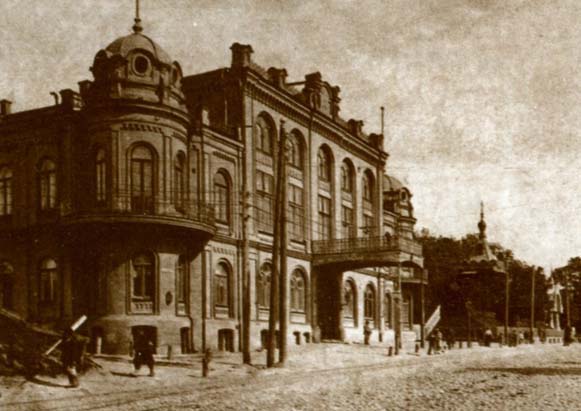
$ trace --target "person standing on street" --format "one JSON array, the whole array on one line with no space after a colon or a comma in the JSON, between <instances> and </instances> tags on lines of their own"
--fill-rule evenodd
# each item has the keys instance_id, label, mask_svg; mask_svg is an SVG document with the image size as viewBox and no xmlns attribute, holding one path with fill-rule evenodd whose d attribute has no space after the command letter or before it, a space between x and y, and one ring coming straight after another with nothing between
<instances>
[{"instance_id":1,"label":"person standing on street","mask_svg":"<svg viewBox=\"0 0 581 411\"><path fill-rule=\"evenodd\" d=\"M70 387L79 387L78 368L81 364L84 348L84 342L72 329L68 328L64 331L63 340L61 344L61 359L64 369L69 381Z\"/></svg>"},{"instance_id":2,"label":"person standing on street","mask_svg":"<svg viewBox=\"0 0 581 411\"><path fill-rule=\"evenodd\" d=\"M365 321L364 330L364 343L365 345L369 345L370 343L370 338L372 333L372 329L368 320Z\"/></svg>"},{"instance_id":3,"label":"person standing on street","mask_svg":"<svg viewBox=\"0 0 581 411\"><path fill-rule=\"evenodd\" d=\"M149 376L153 377L155 375L154 370L155 361L154 358L155 347L151 339L147 338L146 337L142 330L139 330L135 336L134 357L133 361L135 372L136 374L138 372L143 364L147 365L150 371Z\"/></svg>"}]
</instances>

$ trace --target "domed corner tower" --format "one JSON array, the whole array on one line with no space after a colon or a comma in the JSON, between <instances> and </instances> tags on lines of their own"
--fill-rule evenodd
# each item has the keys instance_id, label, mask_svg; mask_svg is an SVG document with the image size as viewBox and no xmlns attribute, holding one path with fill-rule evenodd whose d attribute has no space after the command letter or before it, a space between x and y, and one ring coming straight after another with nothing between
<instances>
[{"instance_id":1,"label":"domed corner tower","mask_svg":"<svg viewBox=\"0 0 581 411\"><path fill-rule=\"evenodd\" d=\"M70 240L73 272L73 311L78 314L89 313L89 327L95 351L126 354L139 338L151 338L161 354L172 347L174 353L192 350L194 317L199 311L199 282L200 258L196 258L214 233L213 209L202 200L199 157L189 148L189 132L190 122L181 88L182 70L156 42L143 34L138 18L131 34L119 38L97 53L91 69L95 80L80 83L84 103L83 116L86 131L77 144L79 179L74 209L66 218L67 235Z\"/></svg>"}]
</instances>

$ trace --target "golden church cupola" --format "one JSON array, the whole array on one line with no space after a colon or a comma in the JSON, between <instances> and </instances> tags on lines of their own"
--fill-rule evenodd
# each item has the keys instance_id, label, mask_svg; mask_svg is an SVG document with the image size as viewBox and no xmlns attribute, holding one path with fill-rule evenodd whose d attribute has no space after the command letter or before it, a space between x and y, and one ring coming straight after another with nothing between
<instances>
[{"instance_id":1,"label":"golden church cupola","mask_svg":"<svg viewBox=\"0 0 581 411\"><path fill-rule=\"evenodd\" d=\"M173 107L185 111L184 97L182 92L181 83L183 76L181 68L178 62L172 60L167 52L148 36L144 35L140 19L136 18L132 33L117 39L96 54L91 70L94 77L94 82L86 87L84 96L89 104L106 104L107 100L122 100L129 103L134 102L160 104Z\"/></svg>"}]
</instances>

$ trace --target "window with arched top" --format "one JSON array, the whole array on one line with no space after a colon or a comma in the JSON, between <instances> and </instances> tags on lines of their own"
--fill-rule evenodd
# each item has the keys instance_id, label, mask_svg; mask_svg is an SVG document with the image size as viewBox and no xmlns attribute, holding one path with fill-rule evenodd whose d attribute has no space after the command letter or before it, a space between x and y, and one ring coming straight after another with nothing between
<instances>
[{"instance_id":1,"label":"window with arched top","mask_svg":"<svg viewBox=\"0 0 581 411\"><path fill-rule=\"evenodd\" d=\"M302 138L299 132L295 130L289 135L288 139L289 153L289 161L291 166L302 171L303 169L303 155L304 151L302 142Z\"/></svg>"},{"instance_id":2,"label":"window with arched top","mask_svg":"<svg viewBox=\"0 0 581 411\"><path fill-rule=\"evenodd\" d=\"M0 216L7 216L12 214L13 194L13 186L12 188L13 176L12 169L7 166L0 166Z\"/></svg>"},{"instance_id":3,"label":"window with arched top","mask_svg":"<svg viewBox=\"0 0 581 411\"><path fill-rule=\"evenodd\" d=\"M392 328L392 298L390 293L385 293L384 300L384 321L387 326L388 324L388 327Z\"/></svg>"},{"instance_id":4,"label":"window with arched top","mask_svg":"<svg viewBox=\"0 0 581 411\"><path fill-rule=\"evenodd\" d=\"M288 187L288 199L287 222L289 235L292 240L301 241L305 240L305 221L304 192L303 188L298 185L291 183Z\"/></svg>"},{"instance_id":5,"label":"window with arched top","mask_svg":"<svg viewBox=\"0 0 581 411\"><path fill-rule=\"evenodd\" d=\"M56 302L58 273L57 268L57 264L55 260L50 258L48 258L41 261L40 267L39 290L39 298L40 302L49 304Z\"/></svg>"},{"instance_id":6,"label":"window with arched top","mask_svg":"<svg viewBox=\"0 0 581 411\"><path fill-rule=\"evenodd\" d=\"M131 283L132 287L132 299L138 301L153 301L155 296L155 283L156 279L155 272L155 258L152 252L141 252L132 257L132 279Z\"/></svg>"},{"instance_id":7,"label":"window with arched top","mask_svg":"<svg viewBox=\"0 0 581 411\"><path fill-rule=\"evenodd\" d=\"M273 152L274 138L274 127L272 126L272 122L266 115L262 114L256 119L256 146L257 150L272 157Z\"/></svg>"},{"instance_id":8,"label":"window with arched top","mask_svg":"<svg viewBox=\"0 0 581 411\"><path fill-rule=\"evenodd\" d=\"M231 270L229 265L224 262L219 262L216 266L214 273L213 284L214 282L214 293L213 297L215 312L217 313L229 314L230 310Z\"/></svg>"},{"instance_id":9,"label":"window with arched top","mask_svg":"<svg viewBox=\"0 0 581 411\"><path fill-rule=\"evenodd\" d=\"M318 152L317 156L317 160L318 180L326 182L330 182L332 173L331 172L331 157L327 149L321 148Z\"/></svg>"},{"instance_id":10,"label":"window with arched top","mask_svg":"<svg viewBox=\"0 0 581 411\"><path fill-rule=\"evenodd\" d=\"M154 207L154 155L151 149L144 145L138 145L131 152L131 207L132 211L140 213L153 213Z\"/></svg>"},{"instance_id":11,"label":"window with arched top","mask_svg":"<svg viewBox=\"0 0 581 411\"><path fill-rule=\"evenodd\" d=\"M187 270L187 264L186 259L184 255L180 255L177 262L176 267L176 301L179 303L185 303L187 299L188 291L189 293Z\"/></svg>"},{"instance_id":12,"label":"window with arched top","mask_svg":"<svg viewBox=\"0 0 581 411\"><path fill-rule=\"evenodd\" d=\"M374 209L373 205L374 195L374 178L372 172L368 170L363 174L362 181L362 200L363 225L361 228L363 231L363 235L368 237L374 235L376 228L374 218Z\"/></svg>"},{"instance_id":13,"label":"window with arched top","mask_svg":"<svg viewBox=\"0 0 581 411\"><path fill-rule=\"evenodd\" d=\"M57 204L57 185L56 164L50 159L45 158L39 163L38 170L39 203L40 210L48 210L56 208Z\"/></svg>"},{"instance_id":14,"label":"window with arched top","mask_svg":"<svg viewBox=\"0 0 581 411\"><path fill-rule=\"evenodd\" d=\"M299 269L293 271L290 281L291 298L291 302L290 306L292 311L304 313L306 310L306 281L304 273Z\"/></svg>"},{"instance_id":15,"label":"window with arched top","mask_svg":"<svg viewBox=\"0 0 581 411\"><path fill-rule=\"evenodd\" d=\"M187 194L186 186L186 158L185 154L180 150L174 158L173 195L174 203L176 210L180 211L184 211L186 207L186 192Z\"/></svg>"},{"instance_id":16,"label":"window with arched top","mask_svg":"<svg viewBox=\"0 0 581 411\"><path fill-rule=\"evenodd\" d=\"M98 205L104 204L106 202L107 188L107 174L106 157L106 153L103 148L99 148L96 150L95 157L95 199Z\"/></svg>"},{"instance_id":17,"label":"window with arched top","mask_svg":"<svg viewBox=\"0 0 581 411\"><path fill-rule=\"evenodd\" d=\"M14 274L14 270L12 264L5 261L0 263L0 308L13 309L13 304Z\"/></svg>"},{"instance_id":18,"label":"window with arched top","mask_svg":"<svg viewBox=\"0 0 581 411\"><path fill-rule=\"evenodd\" d=\"M352 166L348 162L344 161L341 166L341 191L348 193L353 193L353 182L354 174Z\"/></svg>"},{"instance_id":19,"label":"window with arched top","mask_svg":"<svg viewBox=\"0 0 581 411\"><path fill-rule=\"evenodd\" d=\"M345 281L343 289L343 313L344 317L348 319L353 319L356 323L357 317L357 288L354 282L350 279Z\"/></svg>"},{"instance_id":20,"label":"window with arched top","mask_svg":"<svg viewBox=\"0 0 581 411\"><path fill-rule=\"evenodd\" d=\"M230 224L231 214L230 210L231 200L230 178L226 171L221 170L215 174L213 183L214 187L214 196L216 215L216 220L225 224Z\"/></svg>"},{"instance_id":21,"label":"window with arched top","mask_svg":"<svg viewBox=\"0 0 581 411\"><path fill-rule=\"evenodd\" d=\"M373 199L374 190L373 189L373 175L369 172L365 172L363 176L362 185L362 189L363 201L366 202L372 203Z\"/></svg>"},{"instance_id":22,"label":"window with arched top","mask_svg":"<svg viewBox=\"0 0 581 411\"><path fill-rule=\"evenodd\" d=\"M368 284L365 289L364 296L364 316L366 320L375 321L375 289L372 284Z\"/></svg>"},{"instance_id":23,"label":"window with arched top","mask_svg":"<svg viewBox=\"0 0 581 411\"><path fill-rule=\"evenodd\" d=\"M267 262L262 264L259 271L257 281L256 292L257 290L257 302L259 307L266 308L270 308L270 293L272 268L271 264Z\"/></svg>"}]
</instances>

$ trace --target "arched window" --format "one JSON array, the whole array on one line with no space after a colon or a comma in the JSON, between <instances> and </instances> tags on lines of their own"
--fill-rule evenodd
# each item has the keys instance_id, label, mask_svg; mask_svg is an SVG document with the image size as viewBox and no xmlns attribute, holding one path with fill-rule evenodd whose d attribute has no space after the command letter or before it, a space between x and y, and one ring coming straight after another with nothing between
<instances>
[{"instance_id":1,"label":"arched window","mask_svg":"<svg viewBox=\"0 0 581 411\"><path fill-rule=\"evenodd\" d=\"M374 287L370 284L368 284L365 289L364 300L364 316L366 320L375 321L375 291Z\"/></svg>"},{"instance_id":2,"label":"arched window","mask_svg":"<svg viewBox=\"0 0 581 411\"><path fill-rule=\"evenodd\" d=\"M7 166L0 166L0 216L6 216L12 214L12 170Z\"/></svg>"},{"instance_id":3,"label":"arched window","mask_svg":"<svg viewBox=\"0 0 581 411\"><path fill-rule=\"evenodd\" d=\"M372 203L373 201L373 175L368 171L366 172L365 172L363 176L362 187L363 201L364 201Z\"/></svg>"},{"instance_id":4,"label":"arched window","mask_svg":"<svg viewBox=\"0 0 581 411\"><path fill-rule=\"evenodd\" d=\"M106 202L107 184L106 152L103 148L99 148L96 152L95 157L95 191L97 204L102 204Z\"/></svg>"},{"instance_id":5,"label":"arched window","mask_svg":"<svg viewBox=\"0 0 581 411\"><path fill-rule=\"evenodd\" d=\"M385 293L384 304L384 320L385 324L392 328L392 301L391 294L389 293Z\"/></svg>"},{"instance_id":6,"label":"arched window","mask_svg":"<svg viewBox=\"0 0 581 411\"><path fill-rule=\"evenodd\" d=\"M55 260L51 259L45 259L41 262L40 269L39 298L41 303L52 303L56 301L58 272L57 274L57 264Z\"/></svg>"},{"instance_id":7,"label":"arched window","mask_svg":"<svg viewBox=\"0 0 581 411\"><path fill-rule=\"evenodd\" d=\"M265 115L260 115L256 122L256 146L257 150L265 154L272 156L273 151L274 133L272 122L267 119Z\"/></svg>"},{"instance_id":8,"label":"arched window","mask_svg":"<svg viewBox=\"0 0 581 411\"><path fill-rule=\"evenodd\" d=\"M353 189L353 179L354 175L353 170L351 165L344 161L341 166L341 187L342 191L348 193L352 193Z\"/></svg>"},{"instance_id":9,"label":"arched window","mask_svg":"<svg viewBox=\"0 0 581 411\"><path fill-rule=\"evenodd\" d=\"M152 253L148 252L143 252L134 256L132 260L133 269L132 278L132 296L134 300L145 301L153 301L155 296L155 259Z\"/></svg>"},{"instance_id":10,"label":"arched window","mask_svg":"<svg viewBox=\"0 0 581 411\"><path fill-rule=\"evenodd\" d=\"M357 319L357 307L356 286L352 280L347 280L344 284L344 288L343 292L344 296L344 300L343 302L344 306L343 313L345 318L353 319L355 323Z\"/></svg>"},{"instance_id":11,"label":"arched window","mask_svg":"<svg viewBox=\"0 0 581 411\"><path fill-rule=\"evenodd\" d=\"M289 145L289 161L292 166L302 171L303 167L303 152L302 139L299 132L295 130L290 134L288 139Z\"/></svg>"},{"instance_id":12,"label":"arched window","mask_svg":"<svg viewBox=\"0 0 581 411\"><path fill-rule=\"evenodd\" d=\"M174 185L173 189L174 199L174 203L177 211L185 211L186 201L186 158L184 153L180 151L175 157L174 162L174 177L173 181Z\"/></svg>"},{"instance_id":13,"label":"arched window","mask_svg":"<svg viewBox=\"0 0 581 411\"><path fill-rule=\"evenodd\" d=\"M271 279L272 267L270 263L263 263L260 268L257 281L257 301L259 306L263 308L270 308L270 287Z\"/></svg>"},{"instance_id":14,"label":"arched window","mask_svg":"<svg viewBox=\"0 0 581 411\"><path fill-rule=\"evenodd\" d=\"M303 241L304 239L305 216L304 209L304 191L302 187L291 183L288 187L288 207L287 214L289 235L292 240Z\"/></svg>"},{"instance_id":15,"label":"arched window","mask_svg":"<svg viewBox=\"0 0 581 411\"><path fill-rule=\"evenodd\" d=\"M145 146L141 145L134 148L131 153L131 205L132 211L144 213L152 213L154 208L154 158L152 150Z\"/></svg>"},{"instance_id":16,"label":"arched window","mask_svg":"<svg viewBox=\"0 0 581 411\"><path fill-rule=\"evenodd\" d=\"M214 175L214 187L215 203L216 217L217 221L227 224L230 224L230 205L231 201L230 196L230 190L229 177L223 169Z\"/></svg>"},{"instance_id":17,"label":"arched window","mask_svg":"<svg viewBox=\"0 0 581 411\"><path fill-rule=\"evenodd\" d=\"M0 307L7 309L13 309L13 296L14 274L13 266L7 262L0 262Z\"/></svg>"},{"instance_id":18,"label":"arched window","mask_svg":"<svg viewBox=\"0 0 581 411\"><path fill-rule=\"evenodd\" d=\"M331 181L331 160L330 155L326 149L320 148L318 154L317 166L318 172L318 179L322 181L329 182Z\"/></svg>"},{"instance_id":19,"label":"arched window","mask_svg":"<svg viewBox=\"0 0 581 411\"><path fill-rule=\"evenodd\" d=\"M40 163L38 169L39 202L40 210L48 210L56 208L57 198L57 188L56 165L51 159L43 159Z\"/></svg>"},{"instance_id":20,"label":"arched window","mask_svg":"<svg viewBox=\"0 0 581 411\"><path fill-rule=\"evenodd\" d=\"M176 269L176 291L177 297L176 299L178 303L185 303L187 299L188 291L188 285L187 270L186 259L184 255L180 255L177 262Z\"/></svg>"},{"instance_id":21,"label":"arched window","mask_svg":"<svg viewBox=\"0 0 581 411\"><path fill-rule=\"evenodd\" d=\"M306 310L306 283L304 274L299 269L293 271L290 282L291 296L291 310L294 311L304 313Z\"/></svg>"},{"instance_id":22,"label":"arched window","mask_svg":"<svg viewBox=\"0 0 581 411\"><path fill-rule=\"evenodd\" d=\"M231 271L229 266L225 262L221 262L217 264L214 274L214 305L215 309L229 312L230 306L230 275Z\"/></svg>"}]
</instances>

